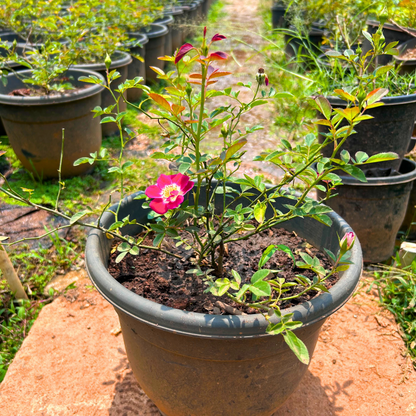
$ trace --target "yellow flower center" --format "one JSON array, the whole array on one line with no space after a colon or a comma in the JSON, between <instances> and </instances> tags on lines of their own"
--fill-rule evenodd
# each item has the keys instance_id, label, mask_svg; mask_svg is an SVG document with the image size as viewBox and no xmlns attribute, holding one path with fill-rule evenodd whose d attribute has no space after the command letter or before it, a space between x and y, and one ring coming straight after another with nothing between
<instances>
[{"instance_id":1,"label":"yellow flower center","mask_svg":"<svg viewBox=\"0 0 416 416\"><path fill-rule=\"evenodd\" d=\"M174 202L178 196L183 194L179 185L175 184L171 184L164 187L161 193L162 197L165 201Z\"/></svg>"}]
</instances>

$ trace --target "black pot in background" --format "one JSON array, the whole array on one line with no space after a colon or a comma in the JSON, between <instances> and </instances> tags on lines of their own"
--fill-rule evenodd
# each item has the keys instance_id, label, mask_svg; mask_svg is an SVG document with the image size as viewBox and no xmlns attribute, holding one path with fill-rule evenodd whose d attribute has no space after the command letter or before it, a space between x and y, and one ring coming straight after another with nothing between
<instances>
[{"instance_id":1,"label":"black pot in background","mask_svg":"<svg viewBox=\"0 0 416 416\"><path fill-rule=\"evenodd\" d=\"M65 128L65 135L62 170L62 177L68 177L85 173L93 168L88 164L73 166L74 161L89 154L100 150L102 137L99 119L93 117L92 109L101 104L101 92L105 88L99 85L87 84L78 80L79 77L93 75L101 79L101 75L90 71L75 69L69 69L65 75L75 87L80 89L71 92L46 96L19 96L9 95L14 89L27 88L28 84L23 83L15 74L9 74L7 85L0 84L0 113L12 148L25 168L42 178L57 178L62 144L62 129ZM19 77L30 77L31 70L19 71Z\"/></svg>"},{"instance_id":2,"label":"black pot in background","mask_svg":"<svg viewBox=\"0 0 416 416\"><path fill-rule=\"evenodd\" d=\"M183 40L184 41L187 36L193 36L195 33L195 27L197 19L197 12L198 4L196 3L184 3L180 2L181 7L183 10L184 16L183 21L183 25L184 29L183 34L184 35Z\"/></svg>"},{"instance_id":3,"label":"black pot in background","mask_svg":"<svg viewBox=\"0 0 416 416\"><path fill-rule=\"evenodd\" d=\"M157 74L149 67L152 66L157 67L163 70L165 65L165 61L160 60L157 58L165 55L165 38L169 31L167 27L163 25L155 24L151 24L150 26L141 30L140 32L146 34L149 40L149 42L145 45L146 67L146 82L157 82Z\"/></svg>"},{"instance_id":4,"label":"black pot in background","mask_svg":"<svg viewBox=\"0 0 416 416\"><path fill-rule=\"evenodd\" d=\"M165 37L164 55L166 55L171 56L173 48L172 43L172 30L174 23L175 19L172 15L168 15L158 19L153 23L166 26L169 30L167 35Z\"/></svg>"},{"instance_id":5,"label":"black pot in background","mask_svg":"<svg viewBox=\"0 0 416 416\"><path fill-rule=\"evenodd\" d=\"M353 157L357 151L363 151L371 156L378 153L385 152L394 152L399 155L399 159L365 166L363 169L378 167L379 168L391 168L397 171L407 151L412 134L416 117L416 94L412 94L407 96L387 97L382 98L383 106L378 107L368 110L366 114L373 116L373 119L361 121L358 125L354 127L357 133L350 136L340 150L346 149ZM327 97L332 106L341 108L346 106L346 102L336 97ZM323 154L328 157L332 154L330 146L323 149ZM319 132L328 132L327 127L323 126L319 126ZM321 143L323 139L321 135L320 139Z\"/></svg>"},{"instance_id":6,"label":"black pot in background","mask_svg":"<svg viewBox=\"0 0 416 416\"><path fill-rule=\"evenodd\" d=\"M37 36L32 36L30 41L26 43L26 39L25 39L17 33L13 32L5 32L0 35L0 39L3 41L12 42L17 41L15 42L26 44L31 47L34 48L40 49L44 44L42 41L41 37ZM63 45L68 45L70 40L66 39L56 39L56 41L61 43Z\"/></svg>"},{"instance_id":7,"label":"black pot in background","mask_svg":"<svg viewBox=\"0 0 416 416\"><path fill-rule=\"evenodd\" d=\"M400 69L399 74L413 73L416 69L416 58L412 59L406 59L402 57L406 52L408 50L416 49L416 38L412 38L412 39L403 43L396 48L400 51L398 56L393 56L394 60L395 60L396 64L400 64Z\"/></svg>"},{"instance_id":8,"label":"black pot in background","mask_svg":"<svg viewBox=\"0 0 416 416\"><path fill-rule=\"evenodd\" d=\"M118 85L126 81L128 73L128 66L133 61L131 57L127 52L117 51L111 56L112 62L109 70L116 70L120 73L121 77L114 81L111 86L112 90L117 89ZM82 69L98 72L107 80L105 63L93 63L87 64L78 64L73 66L73 68ZM113 97L109 91L105 89L102 93L101 102L101 106L103 109L111 105L115 104ZM117 123L111 122L102 124L102 133L106 136L114 134L118 132ZM119 100L119 108L121 112L126 110L127 106L124 100Z\"/></svg>"},{"instance_id":9,"label":"black pot in background","mask_svg":"<svg viewBox=\"0 0 416 416\"><path fill-rule=\"evenodd\" d=\"M292 26L290 29L293 30L294 34L286 33L285 36L285 44L286 42L285 50L286 56L290 59L296 59L298 64L308 68L314 65L314 61L311 56L312 53L316 58L323 53L320 48L320 46L323 41L324 31L320 29L312 27L307 37L303 40L298 38L295 34L295 30Z\"/></svg>"},{"instance_id":10,"label":"black pot in background","mask_svg":"<svg viewBox=\"0 0 416 416\"><path fill-rule=\"evenodd\" d=\"M399 28L393 24L385 23L383 26L383 32L385 39L386 45L397 40L399 45L411 39L413 39L416 34L416 30L408 28L406 28L409 32L414 33L414 36L408 33L403 31ZM393 58L392 55L380 55L377 59L377 65L379 66L388 64ZM375 34L380 24L378 21L371 21L367 21L368 31L371 34ZM364 37L362 48L363 54L370 50L371 46L370 42Z\"/></svg>"},{"instance_id":11,"label":"black pot in background","mask_svg":"<svg viewBox=\"0 0 416 416\"><path fill-rule=\"evenodd\" d=\"M183 11L181 7L173 7L164 11L166 16L173 16L175 20L174 24L170 28L172 43L172 51L174 52L182 46L184 38L184 30L182 25L183 23L184 15Z\"/></svg>"},{"instance_id":12,"label":"black pot in background","mask_svg":"<svg viewBox=\"0 0 416 416\"><path fill-rule=\"evenodd\" d=\"M362 246L364 262L373 263L381 262L387 260L393 255L396 237L405 216L410 194L416 175L416 163L408 159L404 159L399 169L400 175L384 177L368 177L365 184L350 176L341 176L343 184L336 189L337 196L328 200L326 204L347 221L358 237ZM324 193L317 191L320 198L324 197Z\"/></svg>"},{"instance_id":13,"label":"black pot in background","mask_svg":"<svg viewBox=\"0 0 416 416\"><path fill-rule=\"evenodd\" d=\"M134 56L139 56L145 60L145 46L149 40L145 34L139 33L129 32L128 35L131 40L139 41L140 44L130 47L130 53L132 57L132 62L128 66L128 72L127 79L133 80L136 77L143 77L143 84L147 83L146 82L146 62L144 61L142 62ZM132 88L127 91L127 99L132 102L135 102L139 100L142 94L142 90L138 88Z\"/></svg>"},{"instance_id":14,"label":"black pot in background","mask_svg":"<svg viewBox=\"0 0 416 416\"><path fill-rule=\"evenodd\" d=\"M102 233L95 230L89 234L86 249L86 264L91 280L101 294L112 304L119 316L129 363L141 387L164 415L227 416L257 415L268 416L273 414L296 388L307 369L307 365L302 364L289 349L281 336L271 336L264 334L268 323L261 314L247 315L210 315L174 309L143 298L124 287L108 273L107 266L112 242ZM340 308L352 294L359 280L362 268L361 246L357 240L351 251L352 266L341 274L340 280L326 293L321 293L308 302L283 310L283 314L294 313L294 320L303 322L304 326L295 330L297 336L305 342L311 356L317 341L320 329L326 318ZM339 250L338 237L342 238L351 229L345 221L334 213L330 213L333 224L329 227L311 218L297 218L284 224L285 228L293 231L321 250L326 248L334 252ZM130 215L130 219L136 219L138 224L147 222L148 210L142 208L142 201L134 199L134 194L124 199L120 205L119 219ZM114 222L114 215L107 211L102 218L102 223L106 228ZM286 198L278 198L274 204L280 210L287 210L283 205L293 201ZM122 232L135 235L141 230L139 225L124 227ZM222 201L219 197L214 199L216 208L220 210ZM201 192L201 203L204 204L205 192ZM109 211L118 211L115 204ZM230 206L231 210L237 205L238 201ZM179 384L187 387L178 389Z\"/></svg>"},{"instance_id":15,"label":"black pot in background","mask_svg":"<svg viewBox=\"0 0 416 416\"><path fill-rule=\"evenodd\" d=\"M280 28L287 28L289 27L289 23L285 16L286 14L286 8L287 7L282 4L276 4L271 7L272 14L272 25L273 29Z\"/></svg>"},{"instance_id":16,"label":"black pot in background","mask_svg":"<svg viewBox=\"0 0 416 416\"><path fill-rule=\"evenodd\" d=\"M24 56L25 52L28 51L33 51L34 49L27 45L23 43L17 43L16 46L15 50L19 56ZM23 66L18 63L11 61L7 61L3 64L6 69L9 68L15 71L24 70L29 68ZM0 136L6 135L6 132L2 122L0 118ZM0 56L7 56L7 53L5 49L1 48L0 49ZM11 47L12 43L11 42L7 42ZM0 37L1 39L1 35L0 33Z\"/></svg>"}]
</instances>

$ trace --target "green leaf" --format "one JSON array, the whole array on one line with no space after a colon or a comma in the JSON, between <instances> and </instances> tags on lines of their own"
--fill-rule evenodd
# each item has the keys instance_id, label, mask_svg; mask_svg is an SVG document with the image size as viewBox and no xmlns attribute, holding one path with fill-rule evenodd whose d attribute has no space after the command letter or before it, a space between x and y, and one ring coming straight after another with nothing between
<instances>
[{"instance_id":1,"label":"green leaf","mask_svg":"<svg viewBox=\"0 0 416 416\"><path fill-rule=\"evenodd\" d=\"M263 223L265 219L265 215L267 207L266 204L262 203L263 202L258 202L255 206L253 211L255 219L261 224L262 223Z\"/></svg>"},{"instance_id":2,"label":"green leaf","mask_svg":"<svg viewBox=\"0 0 416 416\"><path fill-rule=\"evenodd\" d=\"M90 159L91 158L86 157L82 157L80 158L75 161L74 160L73 166L78 166L82 164L89 163Z\"/></svg>"},{"instance_id":3,"label":"green leaf","mask_svg":"<svg viewBox=\"0 0 416 416\"><path fill-rule=\"evenodd\" d=\"M116 257L116 258L115 262L118 263L122 261L125 256L126 256L128 252L126 251L122 252Z\"/></svg>"},{"instance_id":4,"label":"green leaf","mask_svg":"<svg viewBox=\"0 0 416 416\"><path fill-rule=\"evenodd\" d=\"M304 343L292 332L292 331L288 330L283 334L284 339L286 343L300 361L304 364L308 365L310 360L308 350Z\"/></svg>"},{"instance_id":5,"label":"green leaf","mask_svg":"<svg viewBox=\"0 0 416 416\"><path fill-rule=\"evenodd\" d=\"M270 270L258 270L258 271L254 273L251 279L251 281L253 284L259 281L264 279L265 278L270 274Z\"/></svg>"},{"instance_id":6,"label":"green leaf","mask_svg":"<svg viewBox=\"0 0 416 416\"><path fill-rule=\"evenodd\" d=\"M354 166L350 165L346 165L341 167L342 170L354 177L362 182L367 182L367 180L363 172L358 168Z\"/></svg>"},{"instance_id":7,"label":"green leaf","mask_svg":"<svg viewBox=\"0 0 416 416\"><path fill-rule=\"evenodd\" d=\"M89 211L88 210L84 210L75 214L71 217L70 222L71 225L75 223L75 222L79 220L86 215Z\"/></svg>"},{"instance_id":8,"label":"green leaf","mask_svg":"<svg viewBox=\"0 0 416 416\"><path fill-rule=\"evenodd\" d=\"M249 287L250 292L259 297L270 296L271 294L271 287L269 283L264 281L259 281Z\"/></svg>"},{"instance_id":9,"label":"green leaf","mask_svg":"<svg viewBox=\"0 0 416 416\"><path fill-rule=\"evenodd\" d=\"M370 163L380 162L385 161L394 160L399 158L398 154L393 152L386 152L384 153L380 153L372 156L367 159L365 163L367 164Z\"/></svg>"},{"instance_id":10,"label":"green leaf","mask_svg":"<svg viewBox=\"0 0 416 416\"><path fill-rule=\"evenodd\" d=\"M126 252L130 250L131 248L130 244L127 243L127 242L123 242L118 246L117 247L117 251L122 252Z\"/></svg>"},{"instance_id":11,"label":"green leaf","mask_svg":"<svg viewBox=\"0 0 416 416\"><path fill-rule=\"evenodd\" d=\"M324 97L323 96L319 96L315 98L315 102L316 102L321 112L327 120L329 120L332 112L332 107L328 100Z\"/></svg>"},{"instance_id":12,"label":"green leaf","mask_svg":"<svg viewBox=\"0 0 416 416\"><path fill-rule=\"evenodd\" d=\"M237 271L233 270L232 269L231 273L235 280L240 286L241 283L241 277Z\"/></svg>"}]
</instances>

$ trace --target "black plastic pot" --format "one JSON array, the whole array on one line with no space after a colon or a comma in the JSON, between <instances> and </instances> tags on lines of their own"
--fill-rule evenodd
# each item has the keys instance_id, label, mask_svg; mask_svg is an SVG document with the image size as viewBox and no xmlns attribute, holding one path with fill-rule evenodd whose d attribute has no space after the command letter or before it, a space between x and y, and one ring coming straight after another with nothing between
<instances>
[{"instance_id":1,"label":"black plastic pot","mask_svg":"<svg viewBox=\"0 0 416 416\"><path fill-rule=\"evenodd\" d=\"M363 151L370 155L372 155L383 152L394 152L399 155L399 159L364 166L363 169L378 167L381 168L390 168L398 170L408 148L416 117L416 94L406 95L408 96L387 97L381 98L384 105L379 107L368 110L366 114L373 116L373 119L361 121L354 129L358 132L352 135L347 139L342 148L350 152L352 156L359 151ZM336 97L327 97L333 107L345 107L346 102ZM328 157L332 154L330 147L328 146L324 149L323 154ZM328 132L325 126L319 126L319 132ZM321 135L320 139L322 142L323 138Z\"/></svg>"},{"instance_id":2,"label":"black plastic pot","mask_svg":"<svg viewBox=\"0 0 416 416\"><path fill-rule=\"evenodd\" d=\"M139 44L135 46L129 47L129 51L132 57L132 62L128 66L128 72L127 79L131 80L137 77L143 77L143 84L147 83L146 82L146 63L144 60L143 62L136 58L136 56L140 56L141 58L145 59L145 46L149 41L145 34L139 33L129 32L128 34L130 41L134 40L139 42ZM138 88L132 88L127 91L127 99L132 102L135 102L139 100L142 94L142 90Z\"/></svg>"},{"instance_id":3,"label":"black plastic pot","mask_svg":"<svg viewBox=\"0 0 416 416\"><path fill-rule=\"evenodd\" d=\"M132 60L131 56L125 52L117 51L111 56L112 62L109 69L112 70L117 70L121 76L117 80L113 82L111 88L113 90L117 89L118 85L126 81L128 73L128 67ZM74 65L73 68L80 69L84 69L97 72L101 74L106 80L106 67L104 62L101 63L81 64ZM110 92L105 89L102 93L101 102L101 106L103 109L111 105L115 104L114 99ZM113 134L118 133L118 129L116 123L112 122L102 124L102 133L106 136ZM121 112L126 110L127 106L123 100L119 100L119 108Z\"/></svg>"},{"instance_id":4,"label":"black plastic pot","mask_svg":"<svg viewBox=\"0 0 416 416\"><path fill-rule=\"evenodd\" d=\"M411 191L416 175L416 163L408 159L404 159L399 169L400 175L384 177L367 177L367 183L363 183L350 176L341 176L343 185L336 188L336 196L327 201L328 205L343 218L347 221L356 233L361 242L364 262L375 263L385 261L393 255L396 237L405 216ZM323 197L323 193L318 190L318 196Z\"/></svg>"},{"instance_id":5,"label":"black plastic pot","mask_svg":"<svg viewBox=\"0 0 416 416\"><path fill-rule=\"evenodd\" d=\"M416 34L416 30L410 28L406 28L407 32L414 33L414 36L402 30L398 27L394 25L386 22L383 26L383 34L385 38L386 45L397 40L399 45L411 39L413 39ZM380 55L377 59L377 65L379 66L388 64L392 59L392 55ZM371 21L367 21L368 31L371 34L375 34L380 24L378 21ZM364 39L362 46L363 53L365 53L371 49L371 43L366 39Z\"/></svg>"},{"instance_id":6,"label":"black plastic pot","mask_svg":"<svg viewBox=\"0 0 416 416\"><path fill-rule=\"evenodd\" d=\"M281 4L276 4L271 7L272 14L272 26L274 29L279 28L287 28L289 27L289 23L287 19L286 18L286 6L285 6Z\"/></svg>"},{"instance_id":7,"label":"black plastic pot","mask_svg":"<svg viewBox=\"0 0 416 416\"><path fill-rule=\"evenodd\" d=\"M184 15L183 11L181 7L173 7L164 12L166 16L173 16L175 21L173 25L172 25L170 29L171 33L172 45L172 50L173 52L182 46L184 38L184 32L182 24L184 19Z\"/></svg>"},{"instance_id":8,"label":"black plastic pot","mask_svg":"<svg viewBox=\"0 0 416 416\"><path fill-rule=\"evenodd\" d=\"M16 62L11 61L8 61L4 62L4 67L12 69L13 71L17 71L25 69L27 69L27 67L25 67ZM25 44L17 43L15 49L19 56L24 56L24 55L26 51L33 51L34 49L30 47ZM2 122L0 118L0 136L6 135L6 132ZM7 53L5 49L0 48L0 56L7 56ZM10 46L11 45L13 44L8 42ZM1 35L0 33L0 37L1 39Z\"/></svg>"},{"instance_id":9,"label":"black plastic pot","mask_svg":"<svg viewBox=\"0 0 416 416\"><path fill-rule=\"evenodd\" d=\"M141 30L140 32L146 34L149 40L149 42L145 45L146 63L146 82L157 82L157 74L149 67L152 66L157 67L163 70L164 69L165 61L157 59L165 55L165 43L166 35L170 32L166 26L157 24L151 24L150 26Z\"/></svg>"},{"instance_id":10,"label":"black plastic pot","mask_svg":"<svg viewBox=\"0 0 416 416\"><path fill-rule=\"evenodd\" d=\"M71 69L64 75L69 77L72 84L80 89L75 92L51 96L28 97L7 95L13 90L28 87L14 73L7 76L8 82L6 86L0 83L0 114L12 148L25 168L44 178L58 177L58 172L61 149L62 128L66 130L63 157L62 176L67 177L84 173L91 169L91 165L87 164L74 167L73 162L79 158L99 150L101 146L101 129L98 118L93 118L92 109L101 104L101 93L103 86L87 84L77 80L81 76L95 75L101 79L101 75L88 70ZM19 72L20 77L30 77L31 69Z\"/></svg>"},{"instance_id":11,"label":"black plastic pot","mask_svg":"<svg viewBox=\"0 0 416 416\"><path fill-rule=\"evenodd\" d=\"M292 35L288 33L285 34L285 44L286 42L285 52L288 58L298 58L300 63L308 68L312 64L311 53L318 57L322 52L320 46L323 40L324 31L320 29L312 27L308 35L303 41L296 36L298 35ZM296 30L292 27L290 27L292 31Z\"/></svg>"},{"instance_id":12,"label":"black plastic pot","mask_svg":"<svg viewBox=\"0 0 416 416\"><path fill-rule=\"evenodd\" d=\"M405 42L398 46L399 54L398 56L394 56L394 60L395 60L397 64L400 64L400 68L399 72L400 74L413 73L416 69L416 58L412 59L407 59L403 58L403 56L407 50L412 50L416 48L416 38L412 38L411 40Z\"/></svg>"},{"instance_id":13,"label":"black plastic pot","mask_svg":"<svg viewBox=\"0 0 416 416\"><path fill-rule=\"evenodd\" d=\"M32 36L28 43L23 37L18 34L14 32L4 32L6 33L2 33L0 37L2 41L12 42L17 41L15 42L26 44L31 47L34 48L40 49L44 44L40 36ZM68 45L70 40L66 39L57 39L56 41L61 43L63 45Z\"/></svg>"},{"instance_id":14,"label":"black plastic pot","mask_svg":"<svg viewBox=\"0 0 416 416\"><path fill-rule=\"evenodd\" d=\"M166 55L171 56L173 51L172 40L172 31L173 25L175 20L172 15L168 15L158 19L153 23L163 25L168 28L168 32L165 38L164 55Z\"/></svg>"},{"instance_id":15,"label":"black plastic pot","mask_svg":"<svg viewBox=\"0 0 416 416\"><path fill-rule=\"evenodd\" d=\"M112 242L103 233L94 230L89 235L86 248L86 266L91 279L98 290L114 307L119 316L127 354L132 369L141 387L165 416L232 416L269 416L276 411L296 388L307 369L288 348L281 336L269 336L265 334L267 323L262 315L210 315L188 312L164 306L137 295L122 286L106 270ZM326 318L346 303L358 283L362 268L361 250L358 239L352 250L353 265L346 271L328 293L322 293L309 302L287 309L283 313L294 313L294 320L301 320L305 325L295 332L307 346L311 355L315 347L320 329ZM331 213L332 227L328 227L310 218L298 219L285 223L285 228L292 230L320 249L327 248L335 252L339 247L338 237L351 230L347 223L335 213ZM128 215L139 223L146 223L148 211L142 208L143 200L134 200L134 194L122 201L119 213L120 219ZM114 222L114 215L107 211L102 218L103 225L107 227ZM134 235L141 229L138 225L127 227L124 232ZM293 200L281 198L276 201L276 207L284 211L283 204ZM221 199L216 198L217 209L221 208ZM109 209L116 211L116 206Z\"/></svg>"},{"instance_id":16,"label":"black plastic pot","mask_svg":"<svg viewBox=\"0 0 416 416\"><path fill-rule=\"evenodd\" d=\"M184 41L187 36L193 36L195 33L196 24L197 20L197 12L198 4L196 3L189 3L182 2L178 3L180 4L184 14L183 24L184 30L183 35L184 33L184 37L183 39Z\"/></svg>"}]
</instances>

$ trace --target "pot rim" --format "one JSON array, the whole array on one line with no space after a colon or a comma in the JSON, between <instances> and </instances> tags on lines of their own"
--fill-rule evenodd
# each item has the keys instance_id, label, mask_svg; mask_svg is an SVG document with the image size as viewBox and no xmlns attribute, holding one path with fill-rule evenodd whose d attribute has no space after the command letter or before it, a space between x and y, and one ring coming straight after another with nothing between
<instances>
[{"instance_id":1,"label":"pot rim","mask_svg":"<svg viewBox=\"0 0 416 416\"><path fill-rule=\"evenodd\" d=\"M390 97L383 97L380 101L384 103L384 106L399 105L415 103L416 101L416 93L412 93L414 94L396 96ZM325 96L328 100L332 106L341 106L346 107L347 103L339 98L334 96ZM382 108L381 106L377 108Z\"/></svg>"},{"instance_id":2,"label":"pot rim","mask_svg":"<svg viewBox=\"0 0 416 416\"><path fill-rule=\"evenodd\" d=\"M165 9L164 11L164 15L168 15L177 16L183 15L183 11L182 7L178 6L172 6L172 8Z\"/></svg>"},{"instance_id":3,"label":"pot rim","mask_svg":"<svg viewBox=\"0 0 416 416\"><path fill-rule=\"evenodd\" d=\"M89 234L86 247L86 267L91 280L101 295L117 309L147 324L169 332L179 333L189 336L205 337L221 339L231 338L268 336L265 331L268 323L262 314L242 315L212 315L185 311L169 307L144 298L132 292L123 286L110 275L102 260L106 256L105 249L101 244L107 238L100 230L92 230ZM303 322L304 326L308 326L329 316L345 304L348 300L357 286L362 269L362 253L358 237L351 251L351 259L354 263L349 269L342 273L338 282L326 293L322 293L314 299L292 307L282 310L282 314L294 313L294 320L299 320ZM352 229L338 214L332 212L327 215L333 220L334 233L339 233L340 238ZM140 191L124 199L121 203L120 209L127 207L134 202L134 197L144 192ZM101 223L110 225L114 218L112 213L107 212L103 215ZM116 211L118 203L109 209ZM273 321L278 322L274 316Z\"/></svg>"},{"instance_id":4,"label":"pot rim","mask_svg":"<svg viewBox=\"0 0 416 416\"><path fill-rule=\"evenodd\" d=\"M25 43L18 43L20 42L16 43L16 48L21 48L19 49L30 51L35 51L35 48L32 47ZM20 66L20 64L11 60L5 62L6 67L13 68ZM14 45L13 44L13 42L7 41L5 43L10 46ZM1 38L1 32L0 34L0 40Z\"/></svg>"},{"instance_id":5,"label":"pot rim","mask_svg":"<svg viewBox=\"0 0 416 416\"><path fill-rule=\"evenodd\" d=\"M21 106L44 105L50 105L64 103L83 99L97 94L104 90L103 85L92 84L88 84L88 88L82 89L71 93L56 95L50 97L46 96L36 96L26 97L12 96L0 93L0 104ZM65 72L69 73L74 72L79 76L86 76L93 75L105 82L103 75L93 71L85 69L71 67ZM18 71L18 74L24 75L33 72L29 68L28 70ZM15 73L10 73L7 78L17 78Z\"/></svg>"},{"instance_id":6,"label":"pot rim","mask_svg":"<svg viewBox=\"0 0 416 416\"><path fill-rule=\"evenodd\" d=\"M343 185L371 187L382 186L388 186L393 185L404 184L412 181L416 179L416 162L410 159L404 158L400 166L399 171L407 165L413 167L412 171L399 175L395 176L379 177L371 177L367 178L367 182L362 182L355 178L349 175L338 175L342 179ZM364 166L370 166L369 164Z\"/></svg>"},{"instance_id":7,"label":"pot rim","mask_svg":"<svg viewBox=\"0 0 416 416\"><path fill-rule=\"evenodd\" d=\"M127 32L128 37L129 35L129 40L134 39L134 40L138 40L143 47L149 42L149 39L146 34L139 32Z\"/></svg>"},{"instance_id":8,"label":"pot rim","mask_svg":"<svg viewBox=\"0 0 416 416\"><path fill-rule=\"evenodd\" d=\"M154 21L155 24L158 24L168 26L172 25L175 21L173 15L166 15L164 16L159 18Z\"/></svg>"},{"instance_id":9,"label":"pot rim","mask_svg":"<svg viewBox=\"0 0 416 416\"><path fill-rule=\"evenodd\" d=\"M109 69L121 68L128 65L133 61L131 55L126 52L117 50L111 56L112 61ZM70 67L76 69L84 69L92 71L106 71L106 66L104 62L99 63L89 63L75 64ZM115 57L115 60L112 59Z\"/></svg>"},{"instance_id":10,"label":"pot rim","mask_svg":"<svg viewBox=\"0 0 416 416\"><path fill-rule=\"evenodd\" d=\"M148 26L144 28L140 29L139 33L144 33L149 39L150 40L156 38L161 37L169 33L169 30L167 26L160 24L153 23ZM151 30L147 31L146 31L149 27L150 29Z\"/></svg>"},{"instance_id":11,"label":"pot rim","mask_svg":"<svg viewBox=\"0 0 416 416\"><path fill-rule=\"evenodd\" d=\"M382 27L387 29L399 32L404 32L399 27L393 24L389 23L384 23ZM380 22L376 20L370 20L372 19L366 21L366 23L367 25L376 27L380 26ZM416 36L416 30L411 28L406 27L407 30L414 33Z\"/></svg>"}]
</instances>

